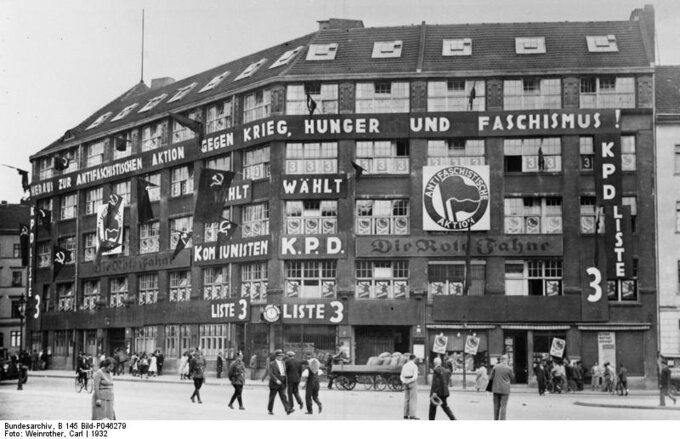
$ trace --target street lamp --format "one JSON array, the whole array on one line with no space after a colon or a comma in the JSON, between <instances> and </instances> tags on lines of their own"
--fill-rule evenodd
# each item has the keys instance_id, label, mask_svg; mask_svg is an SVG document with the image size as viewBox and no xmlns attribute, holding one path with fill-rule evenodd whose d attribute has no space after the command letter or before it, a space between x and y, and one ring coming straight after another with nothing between
<instances>
[{"instance_id":1,"label":"street lamp","mask_svg":"<svg viewBox=\"0 0 680 439\"><path fill-rule=\"evenodd\" d=\"M20 321L20 354L23 350L24 332L24 323L26 308L26 299L24 294L20 295L18 310Z\"/></svg>"}]
</instances>

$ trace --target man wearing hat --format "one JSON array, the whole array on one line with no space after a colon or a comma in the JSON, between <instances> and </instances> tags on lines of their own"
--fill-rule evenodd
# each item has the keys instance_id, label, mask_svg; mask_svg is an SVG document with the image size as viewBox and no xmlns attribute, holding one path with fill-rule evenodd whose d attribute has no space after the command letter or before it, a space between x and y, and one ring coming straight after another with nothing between
<instances>
[{"instance_id":1,"label":"man wearing hat","mask_svg":"<svg viewBox=\"0 0 680 439\"><path fill-rule=\"evenodd\" d=\"M286 352L287 357L285 361L286 367L287 397L291 407L293 406L293 396L302 410L303 408L303 403L299 391L299 386L303 370L301 361L297 360L293 351Z\"/></svg>"},{"instance_id":2,"label":"man wearing hat","mask_svg":"<svg viewBox=\"0 0 680 439\"><path fill-rule=\"evenodd\" d=\"M273 416L273 407L277 392L283 404L287 414L290 414L295 411L290 403L288 403L285 393L286 385L286 366L283 360L284 356L283 351L278 348L275 352L275 359L269 363L269 390L268 413Z\"/></svg>"},{"instance_id":3,"label":"man wearing hat","mask_svg":"<svg viewBox=\"0 0 680 439\"><path fill-rule=\"evenodd\" d=\"M430 395L429 420L435 420L437 407L439 404L451 421L456 419L447 403L447 399L449 395L449 386L448 386L451 373L447 368L443 367L441 358L435 357L433 363L433 376Z\"/></svg>"},{"instance_id":4,"label":"man wearing hat","mask_svg":"<svg viewBox=\"0 0 680 439\"><path fill-rule=\"evenodd\" d=\"M671 383L671 373L668 364L667 360L665 358L661 360L661 370L659 376L660 400L660 406L665 406L665 396L669 396L675 405L678 399L671 395L670 391Z\"/></svg>"}]
</instances>

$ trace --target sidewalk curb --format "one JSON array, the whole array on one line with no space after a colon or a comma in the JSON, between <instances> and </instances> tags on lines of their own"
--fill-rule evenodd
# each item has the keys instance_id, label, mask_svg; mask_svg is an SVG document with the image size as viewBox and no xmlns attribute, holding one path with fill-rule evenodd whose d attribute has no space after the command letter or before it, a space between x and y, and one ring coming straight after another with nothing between
<instances>
[{"instance_id":1,"label":"sidewalk curb","mask_svg":"<svg viewBox=\"0 0 680 439\"><path fill-rule=\"evenodd\" d=\"M627 404L615 404L597 403L593 403L577 401L572 404L580 406L598 407L609 408L637 409L663 410L680 411L680 407L660 406L637 405Z\"/></svg>"}]
</instances>

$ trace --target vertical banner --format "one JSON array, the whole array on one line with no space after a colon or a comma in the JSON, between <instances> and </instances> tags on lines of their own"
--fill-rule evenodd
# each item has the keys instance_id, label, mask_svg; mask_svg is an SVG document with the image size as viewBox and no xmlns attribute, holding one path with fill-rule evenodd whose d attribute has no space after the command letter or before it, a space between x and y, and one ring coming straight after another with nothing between
<instances>
[{"instance_id":1,"label":"vertical banner","mask_svg":"<svg viewBox=\"0 0 680 439\"><path fill-rule=\"evenodd\" d=\"M631 212L630 206L611 206L605 208L605 241L607 264L607 279L626 278L632 278L632 235Z\"/></svg>"},{"instance_id":2,"label":"vertical banner","mask_svg":"<svg viewBox=\"0 0 680 439\"><path fill-rule=\"evenodd\" d=\"M597 206L608 206L621 205L622 178L621 177L621 138L620 133L607 133L594 136L595 150L595 179Z\"/></svg>"},{"instance_id":3,"label":"vertical banner","mask_svg":"<svg viewBox=\"0 0 680 439\"><path fill-rule=\"evenodd\" d=\"M97 210L97 227L96 240L95 244L97 249L103 255L121 254L123 250L122 246L123 242L124 226L123 218L125 205L125 199L119 196L116 196L113 204L109 203L99 206Z\"/></svg>"},{"instance_id":4,"label":"vertical banner","mask_svg":"<svg viewBox=\"0 0 680 439\"><path fill-rule=\"evenodd\" d=\"M609 362L613 365L616 365L616 343L615 332L598 332L598 361L601 368L605 363Z\"/></svg>"}]
</instances>

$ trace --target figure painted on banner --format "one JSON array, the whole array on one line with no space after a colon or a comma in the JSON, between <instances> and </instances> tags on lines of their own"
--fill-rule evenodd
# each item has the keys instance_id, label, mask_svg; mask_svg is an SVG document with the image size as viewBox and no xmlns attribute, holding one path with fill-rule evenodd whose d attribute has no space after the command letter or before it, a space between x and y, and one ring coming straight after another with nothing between
<instances>
[{"instance_id":1,"label":"figure painted on banner","mask_svg":"<svg viewBox=\"0 0 680 439\"><path fill-rule=\"evenodd\" d=\"M190 398L193 404L197 400L199 404L203 404L200 395L200 390L205 380L204 372L205 372L206 361L201 352L197 347L189 363L189 374L193 380L194 384L194 390Z\"/></svg>"},{"instance_id":2,"label":"figure painted on banner","mask_svg":"<svg viewBox=\"0 0 680 439\"><path fill-rule=\"evenodd\" d=\"M221 352L218 352L216 362L216 378L220 380L221 376L223 370L224 364L224 360Z\"/></svg>"},{"instance_id":3,"label":"figure painted on banner","mask_svg":"<svg viewBox=\"0 0 680 439\"><path fill-rule=\"evenodd\" d=\"M494 366L490 375L490 379L492 382L494 420L505 420L506 416L507 406L511 389L511 383L514 378L514 374L512 369L508 364L508 355L505 354L500 357L500 362Z\"/></svg>"},{"instance_id":4,"label":"figure painted on banner","mask_svg":"<svg viewBox=\"0 0 680 439\"><path fill-rule=\"evenodd\" d=\"M623 363L619 363L619 369L617 375L617 393L622 396L628 396L627 379L627 374L628 372Z\"/></svg>"},{"instance_id":5,"label":"figure painted on banner","mask_svg":"<svg viewBox=\"0 0 680 439\"><path fill-rule=\"evenodd\" d=\"M269 373L269 397L267 409L269 415L274 415L273 409L276 396L278 394L286 412L289 415L295 411L291 403L287 400L285 392L286 390L286 365L284 362L284 354L282 350L278 349L274 352L274 360L270 362Z\"/></svg>"},{"instance_id":6,"label":"figure painted on banner","mask_svg":"<svg viewBox=\"0 0 680 439\"><path fill-rule=\"evenodd\" d=\"M547 380L546 372L542 360L534 364L533 370L537 380L539 397L545 395Z\"/></svg>"},{"instance_id":7,"label":"figure painted on banner","mask_svg":"<svg viewBox=\"0 0 680 439\"><path fill-rule=\"evenodd\" d=\"M481 363L475 372L476 376L476 380L475 385L477 392L482 391L486 388L488 380L488 372L484 363Z\"/></svg>"},{"instance_id":8,"label":"figure painted on banner","mask_svg":"<svg viewBox=\"0 0 680 439\"><path fill-rule=\"evenodd\" d=\"M239 351L234 361L231 365L228 372L228 376L234 389L234 392L228 405L230 409L234 409L233 405L234 401L238 401L240 411L241 410L245 410L242 400L242 392L245 381L245 366L243 362L243 354Z\"/></svg>"},{"instance_id":9,"label":"figure painted on banner","mask_svg":"<svg viewBox=\"0 0 680 439\"><path fill-rule=\"evenodd\" d=\"M301 361L296 359L294 351L288 351L286 361L285 359L286 369L287 397L291 406L293 406L293 397L298 404L301 410L304 409L302 399L299 392L299 386L303 369Z\"/></svg>"},{"instance_id":10,"label":"figure painted on banner","mask_svg":"<svg viewBox=\"0 0 680 439\"><path fill-rule=\"evenodd\" d=\"M94 374L94 380L92 400L92 420L115 420L113 382L112 372L115 366L114 359L110 358L106 358L101 362L99 370Z\"/></svg>"},{"instance_id":11,"label":"figure painted on banner","mask_svg":"<svg viewBox=\"0 0 680 439\"><path fill-rule=\"evenodd\" d=\"M596 361L591 368L591 390L601 390L602 386L603 375L604 373L603 369Z\"/></svg>"},{"instance_id":12,"label":"figure painted on banner","mask_svg":"<svg viewBox=\"0 0 680 439\"><path fill-rule=\"evenodd\" d=\"M400 378L404 388L404 404L403 415L404 419L419 419L417 416L417 387L418 369L416 357L414 354L409 354L409 360L402 366Z\"/></svg>"},{"instance_id":13,"label":"figure painted on banner","mask_svg":"<svg viewBox=\"0 0 680 439\"><path fill-rule=\"evenodd\" d=\"M320 387L319 376L321 372L320 367L320 362L315 358L308 359L307 378L305 392L305 401L307 409L306 414L311 415L313 414L313 402L317 404L319 414L322 412L323 406L318 396Z\"/></svg>"},{"instance_id":14,"label":"figure painted on banner","mask_svg":"<svg viewBox=\"0 0 680 439\"><path fill-rule=\"evenodd\" d=\"M449 382L451 373L448 368L442 366L442 358L436 357L433 362L433 375L430 393L429 420L435 420L437 407L438 404L451 421L456 419L452 411L448 405L447 400L450 394L449 389Z\"/></svg>"},{"instance_id":15,"label":"figure painted on banner","mask_svg":"<svg viewBox=\"0 0 680 439\"><path fill-rule=\"evenodd\" d=\"M661 368L659 376L660 402L660 406L665 406L665 397L668 396L672 400L674 405L677 403L677 398L670 394L670 389L672 384L671 381L671 372L668 366L668 363L666 359L661 359Z\"/></svg>"}]
</instances>

